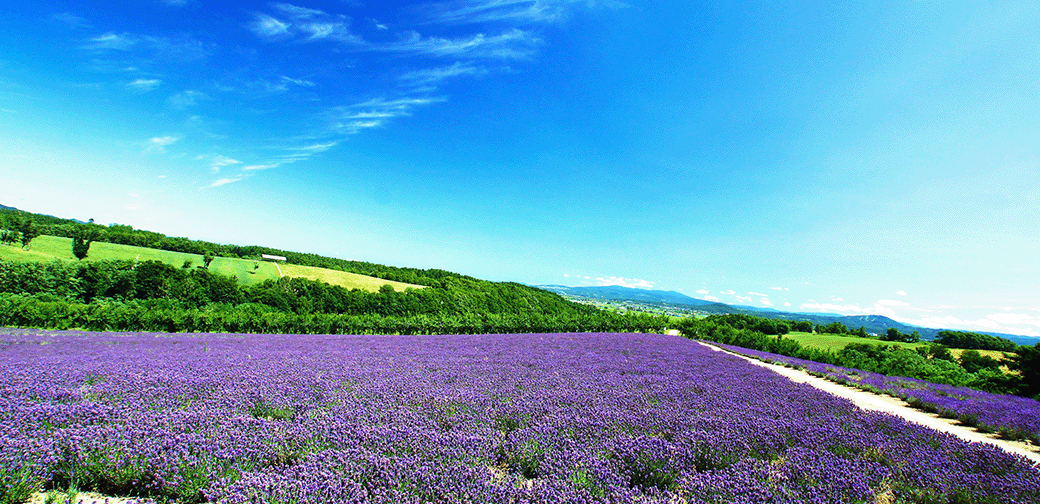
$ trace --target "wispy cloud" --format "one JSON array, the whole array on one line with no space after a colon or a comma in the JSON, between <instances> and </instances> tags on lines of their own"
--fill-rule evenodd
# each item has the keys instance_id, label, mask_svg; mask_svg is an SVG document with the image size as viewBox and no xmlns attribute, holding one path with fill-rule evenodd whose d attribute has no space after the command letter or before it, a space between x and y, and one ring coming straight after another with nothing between
<instances>
[{"instance_id":1,"label":"wispy cloud","mask_svg":"<svg viewBox=\"0 0 1040 504\"><path fill-rule=\"evenodd\" d=\"M479 68L468 63L455 62L453 65L427 69L411 71L401 75L399 79L405 83L411 85L427 85L455 77L470 75L471 76L488 74L487 70L483 68Z\"/></svg>"},{"instance_id":2,"label":"wispy cloud","mask_svg":"<svg viewBox=\"0 0 1040 504\"><path fill-rule=\"evenodd\" d=\"M147 141L146 152L164 153L166 147L173 144L179 140L178 137L166 135L168 136L153 137Z\"/></svg>"},{"instance_id":3,"label":"wispy cloud","mask_svg":"<svg viewBox=\"0 0 1040 504\"><path fill-rule=\"evenodd\" d=\"M495 35L488 36L482 32L463 38L425 37L415 31L408 32L399 40L389 44L372 47L377 50L425 54L443 57L461 57L507 59L529 59L534 55L536 47L541 44L541 39L529 31L514 28Z\"/></svg>"},{"instance_id":4,"label":"wispy cloud","mask_svg":"<svg viewBox=\"0 0 1040 504\"><path fill-rule=\"evenodd\" d=\"M628 7L624 3L612 0L468 0L464 1L442 2L433 4L427 9L435 22L452 23L483 23L492 22L553 23L565 20L572 8L583 7L591 9L604 7L614 9Z\"/></svg>"},{"instance_id":5,"label":"wispy cloud","mask_svg":"<svg viewBox=\"0 0 1040 504\"><path fill-rule=\"evenodd\" d=\"M160 86L162 82L160 79L145 79L141 78L128 83L127 86L133 90L145 92L153 90Z\"/></svg>"},{"instance_id":6,"label":"wispy cloud","mask_svg":"<svg viewBox=\"0 0 1040 504\"><path fill-rule=\"evenodd\" d=\"M323 11L286 4L273 4L279 12L278 16L266 13L255 14L253 21L247 25L248 29L261 38L277 40L291 38L303 41L314 41L325 40L343 43L355 50L423 54L441 57L456 57L518 59L529 59L542 41L531 32L515 28L505 30L498 34L491 35L480 33L454 38L434 36L425 36L414 30L405 31L394 41L377 43L368 41L350 30L350 19L345 16L329 14Z\"/></svg>"},{"instance_id":7,"label":"wispy cloud","mask_svg":"<svg viewBox=\"0 0 1040 504\"><path fill-rule=\"evenodd\" d=\"M768 294L752 292L748 292L748 294L753 296L760 297L766 297L770 296Z\"/></svg>"},{"instance_id":8,"label":"wispy cloud","mask_svg":"<svg viewBox=\"0 0 1040 504\"><path fill-rule=\"evenodd\" d=\"M126 51L130 49L137 43L137 39L133 36L129 34L118 34L109 32L93 38L89 39L87 44L83 47L93 50L111 50Z\"/></svg>"},{"instance_id":9,"label":"wispy cloud","mask_svg":"<svg viewBox=\"0 0 1040 504\"><path fill-rule=\"evenodd\" d=\"M280 39L296 37L301 37L305 40L331 40L359 46L367 45L365 41L350 30L350 20L347 16L330 14L320 10L302 7L285 3L280 3L272 5L279 13L278 17L265 13L256 13L252 22L247 25L248 29L258 36L268 39Z\"/></svg>"},{"instance_id":10,"label":"wispy cloud","mask_svg":"<svg viewBox=\"0 0 1040 504\"><path fill-rule=\"evenodd\" d=\"M653 289L654 283L647 280L633 278L613 277L598 277L596 280L596 284L600 286L619 286L632 288L649 289Z\"/></svg>"},{"instance_id":11,"label":"wispy cloud","mask_svg":"<svg viewBox=\"0 0 1040 504\"><path fill-rule=\"evenodd\" d=\"M253 33L264 38L271 38L289 35L289 30L290 24L265 14L256 14L253 21L247 26Z\"/></svg>"},{"instance_id":12,"label":"wispy cloud","mask_svg":"<svg viewBox=\"0 0 1040 504\"><path fill-rule=\"evenodd\" d=\"M242 180L246 177L233 177L229 178L222 178L215 181L209 185L202 188L203 189L214 188L237 182Z\"/></svg>"},{"instance_id":13,"label":"wispy cloud","mask_svg":"<svg viewBox=\"0 0 1040 504\"><path fill-rule=\"evenodd\" d=\"M351 135L366 129L381 127L393 118L411 115L413 109L423 106L444 101L444 98L430 97L405 97L390 100L383 98L379 98L349 106L334 108L331 112L333 119L332 130L340 134Z\"/></svg>"},{"instance_id":14,"label":"wispy cloud","mask_svg":"<svg viewBox=\"0 0 1040 504\"><path fill-rule=\"evenodd\" d=\"M278 163L272 163L268 164L260 164L246 165L241 168L244 171L255 171L266 170L276 168L281 165Z\"/></svg>"},{"instance_id":15,"label":"wispy cloud","mask_svg":"<svg viewBox=\"0 0 1040 504\"><path fill-rule=\"evenodd\" d=\"M215 155L211 156L200 156L196 159L207 159L209 162L209 166L212 173L219 173L223 167L244 164L240 161L223 155Z\"/></svg>"},{"instance_id":16,"label":"wispy cloud","mask_svg":"<svg viewBox=\"0 0 1040 504\"><path fill-rule=\"evenodd\" d=\"M64 12L53 15L54 19L65 24L71 28L90 28L91 24L84 18L80 16L68 12Z\"/></svg>"},{"instance_id":17,"label":"wispy cloud","mask_svg":"<svg viewBox=\"0 0 1040 504\"><path fill-rule=\"evenodd\" d=\"M195 105L200 101L210 98L208 94L194 90L186 90L169 97L167 101L169 105L177 109L184 109Z\"/></svg>"}]
</instances>

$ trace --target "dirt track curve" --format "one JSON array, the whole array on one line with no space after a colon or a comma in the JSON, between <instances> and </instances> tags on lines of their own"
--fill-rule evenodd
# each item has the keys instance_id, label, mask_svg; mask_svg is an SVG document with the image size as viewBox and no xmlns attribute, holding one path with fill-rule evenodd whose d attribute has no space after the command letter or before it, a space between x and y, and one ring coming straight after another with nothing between
<instances>
[{"instance_id":1,"label":"dirt track curve","mask_svg":"<svg viewBox=\"0 0 1040 504\"><path fill-rule=\"evenodd\" d=\"M1040 451L1025 442L1017 442L1000 439L993 435L982 433L957 423L956 420L943 418L908 406L901 400L892 396L876 394L856 388L846 386L811 375L804 371L766 362L728 351L708 343L697 341L701 344L718 351L744 359L755 365L767 368L798 383L805 383L825 392L850 400L861 409L888 413L920 425L942 432L951 434L970 442L988 443L1013 454L1025 457L1036 465L1040 465Z\"/></svg>"}]
</instances>

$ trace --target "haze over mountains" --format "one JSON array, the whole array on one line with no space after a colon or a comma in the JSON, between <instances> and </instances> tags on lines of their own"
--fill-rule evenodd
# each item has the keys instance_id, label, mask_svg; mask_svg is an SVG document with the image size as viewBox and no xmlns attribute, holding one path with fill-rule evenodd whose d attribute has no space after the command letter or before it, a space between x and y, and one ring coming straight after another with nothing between
<instances>
[{"instance_id":1,"label":"haze over mountains","mask_svg":"<svg viewBox=\"0 0 1040 504\"><path fill-rule=\"evenodd\" d=\"M578 300L640 303L659 308L672 307L699 313L713 314L743 313L768 318L788 320L806 320L825 325L832 322L840 322L851 329L865 327L868 332L882 334L891 326L905 333L916 331L925 339L932 339L938 331L950 328L929 328L906 324L881 315L846 315L822 313L786 312L773 309L739 305L733 305L694 298L675 291L652 290L618 286L589 286L577 287L558 285L539 285L538 287ZM1038 338L1029 336L979 331L981 333L1007 338L1020 344L1033 345Z\"/></svg>"}]
</instances>

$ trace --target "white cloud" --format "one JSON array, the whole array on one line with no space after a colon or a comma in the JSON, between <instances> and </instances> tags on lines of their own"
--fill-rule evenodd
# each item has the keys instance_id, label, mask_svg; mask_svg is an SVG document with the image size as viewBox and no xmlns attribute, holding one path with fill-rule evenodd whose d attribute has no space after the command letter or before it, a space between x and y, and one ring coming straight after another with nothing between
<instances>
[{"instance_id":1,"label":"white cloud","mask_svg":"<svg viewBox=\"0 0 1040 504\"><path fill-rule=\"evenodd\" d=\"M781 287L780 287L771 287L768 289L772 290L781 291L785 289Z\"/></svg>"},{"instance_id":2,"label":"white cloud","mask_svg":"<svg viewBox=\"0 0 1040 504\"><path fill-rule=\"evenodd\" d=\"M438 3L430 7L436 21L446 23L483 23L501 21L507 21L531 23L555 23L565 20L573 6L583 5L590 9L602 7L616 9L628 6L624 3L612 0L477 0Z\"/></svg>"},{"instance_id":3,"label":"white cloud","mask_svg":"<svg viewBox=\"0 0 1040 504\"><path fill-rule=\"evenodd\" d=\"M154 137L149 139L147 143L146 152L164 153L167 146L171 145L180 139L177 137L166 135L168 136Z\"/></svg>"},{"instance_id":4,"label":"white cloud","mask_svg":"<svg viewBox=\"0 0 1040 504\"><path fill-rule=\"evenodd\" d=\"M1000 324L1007 325L1033 325L1040 326L1040 318L1032 315L1009 313L1000 313L996 314L987 315L987 319L992 320Z\"/></svg>"},{"instance_id":5,"label":"white cloud","mask_svg":"<svg viewBox=\"0 0 1040 504\"><path fill-rule=\"evenodd\" d=\"M736 292L733 290L732 289L725 291L721 292L722 294L729 295L736 295Z\"/></svg>"},{"instance_id":6,"label":"white cloud","mask_svg":"<svg viewBox=\"0 0 1040 504\"><path fill-rule=\"evenodd\" d=\"M207 186L202 189L210 188L214 188L218 187L243 180L244 177L235 177L233 178L226 178L218 179L208 186Z\"/></svg>"},{"instance_id":7,"label":"white cloud","mask_svg":"<svg viewBox=\"0 0 1040 504\"><path fill-rule=\"evenodd\" d=\"M788 307L792 306L790 302L784 302L783 306Z\"/></svg>"},{"instance_id":8,"label":"white cloud","mask_svg":"<svg viewBox=\"0 0 1040 504\"><path fill-rule=\"evenodd\" d=\"M455 77L467 75L482 75L487 73L486 69L478 68L471 65L456 62L451 66L412 71L401 75L400 80L412 85L424 85Z\"/></svg>"},{"instance_id":9,"label":"white cloud","mask_svg":"<svg viewBox=\"0 0 1040 504\"><path fill-rule=\"evenodd\" d=\"M699 289L701 290L697 290L696 293L699 294L705 295L710 294L710 291L706 289Z\"/></svg>"},{"instance_id":10,"label":"white cloud","mask_svg":"<svg viewBox=\"0 0 1040 504\"><path fill-rule=\"evenodd\" d=\"M390 100L383 98L378 98L346 107L336 107L332 112L334 119L332 129L341 134L351 135L366 129L380 127L386 124L388 120L396 117L409 116L414 108L444 101L444 98L402 98Z\"/></svg>"},{"instance_id":11,"label":"white cloud","mask_svg":"<svg viewBox=\"0 0 1040 504\"><path fill-rule=\"evenodd\" d=\"M241 164L243 162L232 158L221 155L216 155L211 158L210 168L213 173L219 173L222 167L231 166Z\"/></svg>"},{"instance_id":12,"label":"white cloud","mask_svg":"<svg viewBox=\"0 0 1040 504\"><path fill-rule=\"evenodd\" d=\"M617 277L598 277L596 280L598 286L618 286L645 289L653 289L653 282L641 279Z\"/></svg>"},{"instance_id":13,"label":"white cloud","mask_svg":"<svg viewBox=\"0 0 1040 504\"><path fill-rule=\"evenodd\" d=\"M719 302L719 298L712 296L704 296L703 299L707 301L715 302Z\"/></svg>"},{"instance_id":14,"label":"white cloud","mask_svg":"<svg viewBox=\"0 0 1040 504\"><path fill-rule=\"evenodd\" d=\"M468 57L506 59L527 59L533 56L535 46L541 43L540 39L530 32L514 28L497 35L490 36L480 33L464 38L422 37L418 32L411 31L399 41L383 46L374 46L373 49L400 52L410 52L441 56Z\"/></svg>"},{"instance_id":15,"label":"white cloud","mask_svg":"<svg viewBox=\"0 0 1040 504\"><path fill-rule=\"evenodd\" d=\"M210 98L206 93L193 90L187 90L169 97L167 101L173 108L182 109L196 105L198 101Z\"/></svg>"},{"instance_id":16,"label":"white cloud","mask_svg":"<svg viewBox=\"0 0 1040 504\"><path fill-rule=\"evenodd\" d=\"M69 12L54 14L53 18L67 25L72 28L88 28L92 25L84 18Z\"/></svg>"},{"instance_id":17,"label":"white cloud","mask_svg":"<svg viewBox=\"0 0 1040 504\"><path fill-rule=\"evenodd\" d=\"M255 171L271 169L281 165L273 162L272 164L262 164L246 165L241 168L244 171Z\"/></svg>"},{"instance_id":18,"label":"white cloud","mask_svg":"<svg viewBox=\"0 0 1040 504\"><path fill-rule=\"evenodd\" d=\"M95 50L111 50L126 51L132 48L137 42L136 38L129 34L117 34L109 32L99 36L89 39L88 43L84 48Z\"/></svg>"},{"instance_id":19,"label":"white cloud","mask_svg":"<svg viewBox=\"0 0 1040 504\"><path fill-rule=\"evenodd\" d=\"M317 17L325 16L327 14L324 11L302 7L286 3L277 3L272 5L277 9L282 11L295 19L311 19Z\"/></svg>"},{"instance_id":20,"label":"white cloud","mask_svg":"<svg viewBox=\"0 0 1040 504\"><path fill-rule=\"evenodd\" d=\"M899 291L897 291L896 294L900 296L906 296L907 294L905 291L901 290Z\"/></svg>"},{"instance_id":21,"label":"white cloud","mask_svg":"<svg viewBox=\"0 0 1040 504\"><path fill-rule=\"evenodd\" d=\"M768 294L759 293L753 292L749 292L748 294L753 296L762 297L768 297Z\"/></svg>"},{"instance_id":22,"label":"white cloud","mask_svg":"<svg viewBox=\"0 0 1040 504\"><path fill-rule=\"evenodd\" d=\"M137 79L133 81L128 83L127 82L127 86L133 89L140 91L150 91L160 86L162 81L158 79Z\"/></svg>"},{"instance_id":23,"label":"white cloud","mask_svg":"<svg viewBox=\"0 0 1040 504\"><path fill-rule=\"evenodd\" d=\"M768 298L760 298L760 303L765 306L773 306L773 302Z\"/></svg>"},{"instance_id":24,"label":"white cloud","mask_svg":"<svg viewBox=\"0 0 1040 504\"><path fill-rule=\"evenodd\" d=\"M264 14L257 14L252 22L247 27L255 34L261 37L268 38L276 37L289 34L289 24L281 21L271 16Z\"/></svg>"}]
</instances>

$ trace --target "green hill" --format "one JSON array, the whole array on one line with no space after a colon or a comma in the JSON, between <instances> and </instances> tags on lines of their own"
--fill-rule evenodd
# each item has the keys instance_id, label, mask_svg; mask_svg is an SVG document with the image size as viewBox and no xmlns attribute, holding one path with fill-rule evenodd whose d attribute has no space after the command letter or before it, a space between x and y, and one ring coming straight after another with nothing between
<instances>
[{"instance_id":1,"label":"green hill","mask_svg":"<svg viewBox=\"0 0 1040 504\"><path fill-rule=\"evenodd\" d=\"M210 265L209 270L214 273L234 277L243 285L255 285L267 280L276 280L282 277L307 278L351 289L355 288L375 292L383 285L390 285L397 291L403 291L407 288L422 288L424 286L388 280L347 272L314 267L237 258L216 257ZM203 255L112 243L93 242L84 263L112 260L157 261L176 267L181 267L189 260L192 267L203 266ZM72 238L43 235L33 239L28 251L16 246L0 246L0 261L31 262L57 260L78 262L72 254Z\"/></svg>"},{"instance_id":2,"label":"green hill","mask_svg":"<svg viewBox=\"0 0 1040 504\"><path fill-rule=\"evenodd\" d=\"M512 282L492 282L438 269L403 268L256 246L227 245L176 237L116 224L106 226L0 208L0 237L9 243L0 247L0 326L142 331L403 334L653 331L664 331L671 319L643 314L620 314L572 302L552 292ZM73 244L88 239L92 242L87 257L81 261L74 259ZM259 260L263 254L282 256L288 260L276 263ZM208 268L201 267L205 256L215 257ZM34 237L24 248L18 235Z\"/></svg>"}]
</instances>

